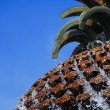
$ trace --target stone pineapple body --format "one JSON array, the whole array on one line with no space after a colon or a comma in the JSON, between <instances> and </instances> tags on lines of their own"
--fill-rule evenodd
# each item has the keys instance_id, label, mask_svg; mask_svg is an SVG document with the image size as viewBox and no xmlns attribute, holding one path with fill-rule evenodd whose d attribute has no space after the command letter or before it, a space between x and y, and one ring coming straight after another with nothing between
<instances>
[{"instance_id":1,"label":"stone pineapple body","mask_svg":"<svg viewBox=\"0 0 110 110\"><path fill-rule=\"evenodd\" d=\"M62 47L71 42L78 42L80 43L74 50L71 57L67 60L64 62L59 64L52 70L44 75L44 76L34 83L27 93L21 98L16 108L16 110L110 110L110 41L110 8L109 10L110 5L110 1L108 0L76 0L82 3L87 6L80 6L72 8L71 8L67 10L61 14L61 17L64 18L75 16L81 16L77 19L74 19L64 25L60 30L57 35L55 44L52 55L52 58L57 58L59 52Z\"/></svg>"},{"instance_id":2,"label":"stone pineapple body","mask_svg":"<svg viewBox=\"0 0 110 110\"><path fill-rule=\"evenodd\" d=\"M55 68L51 71L47 73L41 78L36 82L34 83L30 89L21 99L17 107L17 110L108 110L110 109L109 105L110 105L110 58L110 43L106 43L108 44L89 50L85 51L81 53L71 57L66 61L62 63L61 63Z\"/></svg>"}]
</instances>

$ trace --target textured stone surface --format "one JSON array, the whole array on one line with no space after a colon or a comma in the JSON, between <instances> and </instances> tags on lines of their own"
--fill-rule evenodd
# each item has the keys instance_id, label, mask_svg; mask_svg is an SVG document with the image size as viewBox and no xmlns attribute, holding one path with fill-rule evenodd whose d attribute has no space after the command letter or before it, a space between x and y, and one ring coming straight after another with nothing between
<instances>
[{"instance_id":1,"label":"textured stone surface","mask_svg":"<svg viewBox=\"0 0 110 110\"><path fill-rule=\"evenodd\" d=\"M66 61L62 63L61 63L55 68L51 71L47 73L41 78L33 84L29 91L23 96L22 97L17 106L17 110L69 110L109 110L110 108L109 106L110 102L110 79L109 75L110 65L109 58L110 60L110 54L109 52L110 48L110 44L107 44L100 47L83 52L70 58Z\"/></svg>"}]
</instances>

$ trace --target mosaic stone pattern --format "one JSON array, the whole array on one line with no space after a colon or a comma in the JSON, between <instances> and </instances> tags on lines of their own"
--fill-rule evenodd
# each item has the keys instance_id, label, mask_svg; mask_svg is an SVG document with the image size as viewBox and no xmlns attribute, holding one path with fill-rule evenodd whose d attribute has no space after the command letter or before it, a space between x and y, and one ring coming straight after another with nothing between
<instances>
[{"instance_id":1,"label":"mosaic stone pattern","mask_svg":"<svg viewBox=\"0 0 110 110\"><path fill-rule=\"evenodd\" d=\"M44 76L34 83L27 93L21 98L17 106L16 110L110 110L110 43L107 43L103 45L90 50L85 51L81 53L71 57L67 60L64 62L59 64L52 70L44 75Z\"/></svg>"}]
</instances>

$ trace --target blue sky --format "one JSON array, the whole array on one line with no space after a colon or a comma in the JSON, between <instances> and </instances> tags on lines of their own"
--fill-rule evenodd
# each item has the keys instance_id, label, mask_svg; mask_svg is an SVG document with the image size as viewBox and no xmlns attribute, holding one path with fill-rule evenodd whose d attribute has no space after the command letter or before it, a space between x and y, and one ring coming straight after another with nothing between
<instances>
[{"instance_id":1,"label":"blue sky","mask_svg":"<svg viewBox=\"0 0 110 110\"><path fill-rule=\"evenodd\" d=\"M51 59L51 55L53 46L55 41L55 36L61 26L71 18L63 20L59 17L60 13L69 8L74 6L78 4L78 3L73 0L0 0L0 110L13 110L15 107L20 97L21 96L28 90L33 83L43 75L54 67L60 62L63 61L69 57L76 44L74 43L68 45L63 48L59 55L59 57L56 61Z\"/></svg>"}]
</instances>

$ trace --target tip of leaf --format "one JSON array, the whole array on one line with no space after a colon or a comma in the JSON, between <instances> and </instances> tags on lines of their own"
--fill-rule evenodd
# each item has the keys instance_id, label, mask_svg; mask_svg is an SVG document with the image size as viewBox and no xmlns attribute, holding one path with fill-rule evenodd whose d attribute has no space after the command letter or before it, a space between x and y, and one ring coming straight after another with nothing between
<instances>
[{"instance_id":1,"label":"tip of leaf","mask_svg":"<svg viewBox=\"0 0 110 110\"><path fill-rule=\"evenodd\" d=\"M58 54L52 54L52 59L57 59L58 58Z\"/></svg>"}]
</instances>

